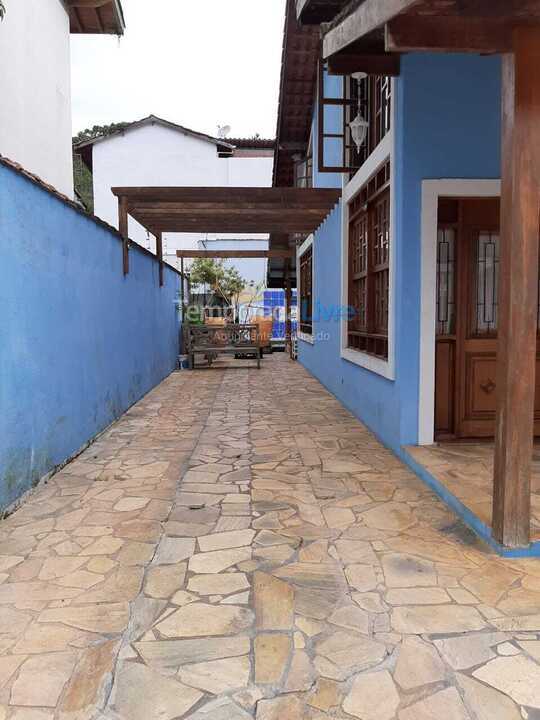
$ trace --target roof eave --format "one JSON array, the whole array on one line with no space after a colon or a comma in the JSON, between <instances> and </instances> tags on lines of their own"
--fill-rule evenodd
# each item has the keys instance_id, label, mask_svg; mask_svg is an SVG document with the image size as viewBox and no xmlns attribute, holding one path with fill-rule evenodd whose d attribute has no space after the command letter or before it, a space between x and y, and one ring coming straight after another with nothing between
<instances>
[{"instance_id":1,"label":"roof eave","mask_svg":"<svg viewBox=\"0 0 540 720\"><path fill-rule=\"evenodd\" d=\"M123 135L131 130L135 130L148 124L157 124L163 127L167 127L178 132L192 136L215 145L218 149L222 148L232 152L236 147L229 142L189 129L153 115L151 115L139 120L128 124L123 128L116 131L108 135L104 135L74 144L74 149L78 151L88 146L97 144L114 138Z\"/></svg>"},{"instance_id":2,"label":"roof eave","mask_svg":"<svg viewBox=\"0 0 540 720\"><path fill-rule=\"evenodd\" d=\"M120 36L124 34L126 26L124 12L121 4L121 0L113 0L113 4L116 18L118 23L118 35Z\"/></svg>"},{"instance_id":3,"label":"roof eave","mask_svg":"<svg viewBox=\"0 0 540 720\"><path fill-rule=\"evenodd\" d=\"M126 26L121 0L63 0L69 16L71 34L97 34L123 36Z\"/></svg>"}]
</instances>

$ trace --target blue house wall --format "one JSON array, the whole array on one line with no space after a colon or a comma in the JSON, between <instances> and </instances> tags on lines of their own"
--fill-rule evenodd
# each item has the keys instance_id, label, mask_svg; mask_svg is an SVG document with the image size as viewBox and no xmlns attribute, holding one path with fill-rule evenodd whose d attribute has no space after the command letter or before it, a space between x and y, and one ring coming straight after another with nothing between
<instances>
[{"instance_id":1,"label":"blue house wall","mask_svg":"<svg viewBox=\"0 0 540 720\"><path fill-rule=\"evenodd\" d=\"M136 245L131 247L129 275L122 276L122 244L118 235L83 214L12 169L0 164L0 510L5 509L43 476L70 457L175 369L178 352L179 324L177 305L180 276L165 265L163 287L159 286L158 261Z\"/></svg>"},{"instance_id":2,"label":"blue house wall","mask_svg":"<svg viewBox=\"0 0 540 720\"><path fill-rule=\"evenodd\" d=\"M398 452L402 445L418 443L421 234L421 188L423 179L500 178L500 58L463 55L412 55L403 56L400 76L394 83L393 112L394 134L394 163L395 241L395 380L389 380L340 357L340 324L337 312L331 312L341 305L342 209L338 206L315 234L313 254L314 258L315 330L314 345L299 340L299 359L341 402L370 427L385 444ZM341 176L314 171L314 184L319 187L334 187L341 184ZM315 111L314 120L315 138L318 119Z\"/></svg>"}]
</instances>

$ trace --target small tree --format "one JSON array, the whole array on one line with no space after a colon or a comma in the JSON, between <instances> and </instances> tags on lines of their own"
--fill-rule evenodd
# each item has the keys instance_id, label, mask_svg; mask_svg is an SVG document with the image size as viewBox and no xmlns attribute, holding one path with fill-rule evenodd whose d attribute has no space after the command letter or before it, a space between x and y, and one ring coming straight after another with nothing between
<instances>
[{"instance_id":1,"label":"small tree","mask_svg":"<svg viewBox=\"0 0 540 720\"><path fill-rule=\"evenodd\" d=\"M122 131L128 127L130 123L124 122L117 123L113 123L106 125L94 125L92 128L88 128L78 133L77 136L73 137L73 144L76 145L81 142L96 139L102 137L106 137L116 132ZM0 0L1 5L2 0Z\"/></svg>"},{"instance_id":2,"label":"small tree","mask_svg":"<svg viewBox=\"0 0 540 720\"><path fill-rule=\"evenodd\" d=\"M237 303L240 294L244 289L246 282L235 267L225 267L223 263L210 258L197 258L192 264L190 270L190 276L192 285L205 285L210 286L214 293L224 298L228 305L232 305L233 301Z\"/></svg>"},{"instance_id":3,"label":"small tree","mask_svg":"<svg viewBox=\"0 0 540 720\"><path fill-rule=\"evenodd\" d=\"M214 290L215 290L220 279L223 277L224 271L222 264L210 258L196 258L190 268L190 276L192 285L208 285Z\"/></svg>"},{"instance_id":4,"label":"small tree","mask_svg":"<svg viewBox=\"0 0 540 720\"><path fill-rule=\"evenodd\" d=\"M3 0L0 0L0 20L3 20L6 12L5 7Z\"/></svg>"},{"instance_id":5,"label":"small tree","mask_svg":"<svg viewBox=\"0 0 540 720\"><path fill-rule=\"evenodd\" d=\"M228 298L231 305L233 301L237 305L239 301L239 297L246 285L246 281L241 276L237 268L233 267L225 268L224 276L220 282L221 290L224 296Z\"/></svg>"}]
</instances>

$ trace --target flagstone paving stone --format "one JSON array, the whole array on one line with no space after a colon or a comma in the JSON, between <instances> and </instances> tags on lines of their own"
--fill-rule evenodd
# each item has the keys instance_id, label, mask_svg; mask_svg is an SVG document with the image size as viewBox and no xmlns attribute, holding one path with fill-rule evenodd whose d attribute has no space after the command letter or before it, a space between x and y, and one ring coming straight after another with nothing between
<instances>
[{"instance_id":1,"label":"flagstone paving stone","mask_svg":"<svg viewBox=\"0 0 540 720\"><path fill-rule=\"evenodd\" d=\"M394 674L394 678L403 690L411 690L418 687L445 680L447 672L445 665L438 653L436 648L420 639L415 637L409 637L404 640L399 651L399 655Z\"/></svg>"},{"instance_id":2,"label":"flagstone paving stone","mask_svg":"<svg viewBox=\"0 0 540 720\"><path fill-rule=\"evenodd\" d=\"M347 713L363 720L392 720L400 703L400 698L391 675L386 669L379 672L360 675L354 680L351 690L343 702L343 708Z\"/></svg>"},{"instance_id":3,"label":"flagstone paving stone","mask_svg":"<svg viewBox=\"0 0 540 720\"><path fill-rule=\"evenodd\" d=\"M140 401L73 462L39 486L18 511L0 523L0 720L369 720L516 720L540 716L540 560L503 560L461 528L457 520L414 475L390 453L299 365L282 355L265 359L261 371L219 360L212 371L175 373ZM476 460L465 469L474 495L475 476L484 471Z\"/></svg>"}]
</instances>

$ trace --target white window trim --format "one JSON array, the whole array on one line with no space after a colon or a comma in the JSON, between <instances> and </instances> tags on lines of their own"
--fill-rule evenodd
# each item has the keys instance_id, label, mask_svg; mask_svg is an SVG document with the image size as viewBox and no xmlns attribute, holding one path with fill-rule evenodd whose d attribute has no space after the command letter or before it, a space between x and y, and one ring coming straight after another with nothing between
<instances>
[{"instance_id":1,"label":"white window trim","mask_svg":"<svg viewBox=\"0 0 540 720\"><path fill-rule=\"evenodd\" d=\"M301 283L300 260L301 257L311 246L312 250L312 296L313 304L315 301L315 256L313 251L314 239L314 235L310 234L305 240L297 249L296 257L297 279L297 303L298 307L297 326L297 338L304 342L314 345L315 331L315 320L312 316L312 333L308 334L300 331L301 311L301 300L302 292Z\"/></svg>"},{"instance_id":2,"label":"white window trim","mask_svg":"<svg viewBox=\"0 0 540 720\"><path fill-rule=\"evenodd\" d=\"M434 441L435 409L435 359L436 337L436 280L437 258L438 206L439 197L501 197L501 180L461 179L442 179L438 180L423 180L422 185L421 222L421 302L419 392L418 445L432 445Z\"/></svg>"},{"instance_id":3,"label":"white window trim","mask_svg":"<svg viewBox=\"0 0 540 720\"><path fill-rule=\"evenodd\" d=\"M384 360L359 350L348 348L347 317L341 317L341 358L391 380L395 380L395 292L396 220L395 182L394 143L395 111L394 111L391 130L385 137L350 181L346 183L346 175L343 175L342 249L342 309L348 308L348 291L349 203L363 186L386 161L390 158L390 235L388 333L388 359ZM392 93L395 98L393 86Z\"/></svg>"}]
</instances>

